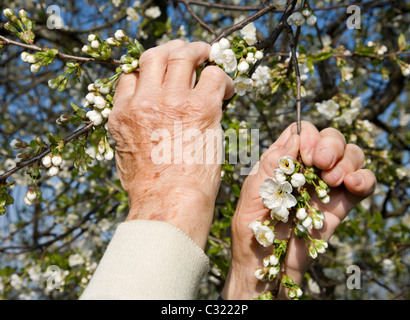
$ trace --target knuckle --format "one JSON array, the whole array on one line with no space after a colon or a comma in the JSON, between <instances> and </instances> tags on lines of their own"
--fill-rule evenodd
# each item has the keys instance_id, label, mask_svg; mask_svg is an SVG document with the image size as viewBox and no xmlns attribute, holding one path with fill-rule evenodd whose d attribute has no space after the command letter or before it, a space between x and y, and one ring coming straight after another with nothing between
<instances>
[{"instance_id":1,"label":"knuckle","mask_svg":"<svg viewBox=\"0 0 410 320\"><path fill-rule=\"evenodd\" d=\"M226 73L219 67L215 66L207 66L202 72L206 77L215 80L213 81L221 82L225 81L226 77Z\"/></svg>"},{"instance_id":2,"label":"knuckle","mask_svg":"<svg viewBox=\"0 0 410 320\"><path fill-rule=\"evenodd\" d=\"M186 46L184 46L172 51L169 56L168 60L171 61L175 61L186 60L190 61L195 59L195 53L190 47Z\"/></svg>"},{"instance_id":3,"label":"knuckle","mask_svg":"<svg viewBox=\"0 0 410 320\"><path fill-rule=\"evenodd\" d=\"M159 52L158 47L154 47L156 48L151 48L144 52L141 56L139 60L140 67L151 61L154 60L158 53Z\"/></svg>"}]
</instances>

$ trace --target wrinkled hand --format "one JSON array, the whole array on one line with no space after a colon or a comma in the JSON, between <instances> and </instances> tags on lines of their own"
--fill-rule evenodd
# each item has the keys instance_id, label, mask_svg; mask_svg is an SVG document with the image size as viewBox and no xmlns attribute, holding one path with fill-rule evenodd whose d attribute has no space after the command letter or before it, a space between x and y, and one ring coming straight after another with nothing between
<instances>
[{"instance_id":1,"label":"wrinkled hand","mask_svg":"<svg viewBox=\"0 0 410 320\"><path fill-rule=\"evenodd\" d=\"M183 150L195 150L206 149L207 145L200 139L196 139L192 136L184 142L185 134L194 128L198 134L205 134L206 129L221 130L222 101L233 96L233 82L220 67L208 66L202 71L199 81L195 85L196 69L208 59L211 47L203 42L185 43L179 39L145 51L139 61L139 72L122 75L116 88L114 106L109 118L109 130L116 142L116 164L123 188L129 193L130 212L127 220L142 219L166 221L180 228L204 249L213 215L214 205L220 182L220 163L202 164L197 161L191 164L184 163L180 149L181 142Z\"/></svg>"},{"instance_id":2,"label":"wrinkled hand","mask_svg":"<svg viewBox=\"0 0 410 320\"><path fill-rule=\"evenodd\" d=\"M306 166L315 166L322 170L322 178L331 188L329 204L324 204L317 198L316 194L311 192L313 206L325 213L324 227L319 230L312 229L313 238L328 240L342 221L355 205L374 191L376 180L372 172L362 168L364 163L364 155L361 149L353 144L347 144L343 135L337 130L330 128L325 129L320 132L311 124L307 122L303 122L300 136L296 134L296 128L295 123L287 128L278 139L262 156L260 161L254 169L256 173L247 177L242 188L238 205L232 221L232 243L233 257L228 276L222 295L223 299L250 299L255 298L261 293L267 290L273 290L274 282L261 282L255 278L254 273L256 269L262 267L262 259L272 253L272 247L265 248L258 244L252 232L248 227L250 223L259 219L268 219L271 211L263 206L259 192L259 188L266 178L274 176L273 172L277 165L277 161L281 156L289 155L296 159L299 149L303 161ZM291 237L287 273L296 283L300 283L311 261L308 255L305 242ZM278 239L285 239L289 228L289 221L286 225L282 223L275 228ZM280 292L280 297L285 297L284 292Z\"/></svg>"}]
</instances>

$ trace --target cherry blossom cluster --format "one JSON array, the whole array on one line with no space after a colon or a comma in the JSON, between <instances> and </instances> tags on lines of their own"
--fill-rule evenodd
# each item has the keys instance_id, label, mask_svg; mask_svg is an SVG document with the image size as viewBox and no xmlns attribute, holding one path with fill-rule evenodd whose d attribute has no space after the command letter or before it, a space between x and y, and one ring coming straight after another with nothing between
<instances>
[{"instance_id":1,"label":"cherry blossom cluster","mask_svg":"<svg viewBox=\"0 0 410 320\"><path fill-rule=\"evenodd\" d=\"M328 245L325 240L311 238L310 230L322 228L325 217L324 212L315 208L310 204L312 189L323 204L330 201L328 185L317 175L314 167L307 167L290 156L283 156L277 161L278 168L274 170L274 177L267 178L260 188L260 195L264 206L270 210L270 219L254 221L249 226L259 244L266 248L273 246L273 252L262 260L263 267L255 270L255 277L262 281L272 281L279 277L283 287L288 288L288 295L290 299L299 299L303 294L299 286L292 281L285 273L285 259L288 248L288 240L277 239L275 229L278 223L291 223L292 231L297 238L302 239L306 242L308 254L313 259L317 257L318 253L324 253ZM271 296L265 292L258 298L265 299Z\"/></svg>"},{"instance_id":2,"label":"cherry blossom cluster","mask_svg":"<svg viewBox=\"0 0 410 320\"><path fill-rule=\"evenodd\" d=\"M287 22L288 24L292 24L296 26L301 26L306 22L308 25L313 26L317 23L317 18L309 8L305 8L302 12L294 12L288 17Z\"/></svg>"},{"instance_id":3,"label":"cherry blossom cluster","mask_svg":"<svg viewBox=\"0 0 410 320\"><path fill-rule=\"evenodd\" d=\"M252 66L259 60L263 59L263 53L255 48L246 45L250 43L249 40L240 40L234 39L234 44L232 47L230 40L223 38L218 42L213 44L212 46L209 60L222 67L226 73L230 74L234 79L235 93L240 96L244 95L248 92L252 90L254 81L246 75Z\"/></svg>"}]
</instances>

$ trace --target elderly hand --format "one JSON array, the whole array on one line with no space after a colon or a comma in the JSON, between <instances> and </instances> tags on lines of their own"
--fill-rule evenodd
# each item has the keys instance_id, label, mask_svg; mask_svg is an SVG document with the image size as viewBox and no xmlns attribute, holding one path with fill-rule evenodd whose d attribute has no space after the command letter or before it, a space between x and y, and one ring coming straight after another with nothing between
<instances>
[{"instance_id":1,"label":"elderly hand","mask_svg":"<svg viewBox=\"0 0 410 320\"><path fill-rule=\"evenodd\" d=\"M122 75L117 86L114 101L114 106L109 118L108 128L116 142L116 164L122 185L129 195L130 210L127 220L139 219L160 220L173 224L192 238L203 249L206 243L213 216L214 204L220 182L220 164L215 160L208 164L200 155L215 154L216 144L207 144L202 138L207 130L221 131L222 101L232 96L234 92L232 79L227 76L223 70L215 66L208 66L202 72L196 84L196 69L208 59L211 47L203 42L186 43L178 39L144 52L140 59L139 72Z\"/></svg>"},{"instance_id":2,"label":"elderly hand","mask_svg":"<svg viewBox=\"0 0 410 320\"><path fill-rule=\"evenodd\" d=\"M263 155L259 163L255 165L254 174L247 177L242 188L238 205L232 221L232 243L233 257L227 279L222 294L223 299L250 299L255 298L261 293L267 290L272 290L275 282L261 282L255 278L254 273L256 269L262 267L262 259L272 253L272 247L264 248L257 243L252 231L248 227L251 222L269 217L270 210L263 206L259 192L260 185L268 178L272 176L278 160L281 156L289 155L296 159L299 149L304 164L322 169L322 179L331 187L330 200L329 204L324 204L316 197L312 195L312 203L314 207L323 211L325 215L324 226L319 230L312 230L313 237L328 240L340 223L359 201L368 196L374 191L376 180L372 172L362 168L364 161L364 155L361 149L355 145L346 143L344 136L337 130L330 128L325 129L319 132L313 125L307 122L303 122L300 136L296 134L296 128L295 123L287 128L278 139ZM289 257L287 267L287 273L296 283L300 283L311 261L308 255L305 242L292 237L290 241ZM285 239L289 228L288 224L282 223L275 228L278 239ZM286 297L282 289L279 297Z\"/></svg>"}]
</instances>

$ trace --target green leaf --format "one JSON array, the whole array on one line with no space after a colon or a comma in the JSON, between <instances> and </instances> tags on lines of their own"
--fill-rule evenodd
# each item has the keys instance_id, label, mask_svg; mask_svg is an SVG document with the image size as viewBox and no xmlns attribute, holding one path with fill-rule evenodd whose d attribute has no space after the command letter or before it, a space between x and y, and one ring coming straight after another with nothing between
<instances>
[{"instance_id":1,"label":"green leaf","mask_svg":"<svg viewBox=\"0 0 410 320\"><path fill-rule=\"evenodd\" d=\"M232 185L232 189L234 193L235 196L239 198L240 194L241 191L239 187L235 184L236 185Z\"/></svg>"},{"instance_id":2,"label":"green leaf","mask_svg":"<svg viewBox=\"0 0 410 320\"><path fill-rule=\"evenodd\" d=\"M81 109L79 107L72 102L71 101L71 105L75 112L77 112Z\"/></svg>"},{"instance_id":3,"label":"green leaf","mask_svg":"<svg viewBox=\"0 0 410 320\"><path fill-rule=\"evenodd\" d=\"M406 39L404 33L401 33L398 38L398 45L399 51L403 51L405 49L406 45Z\"/></svg>"}]
</instances>

